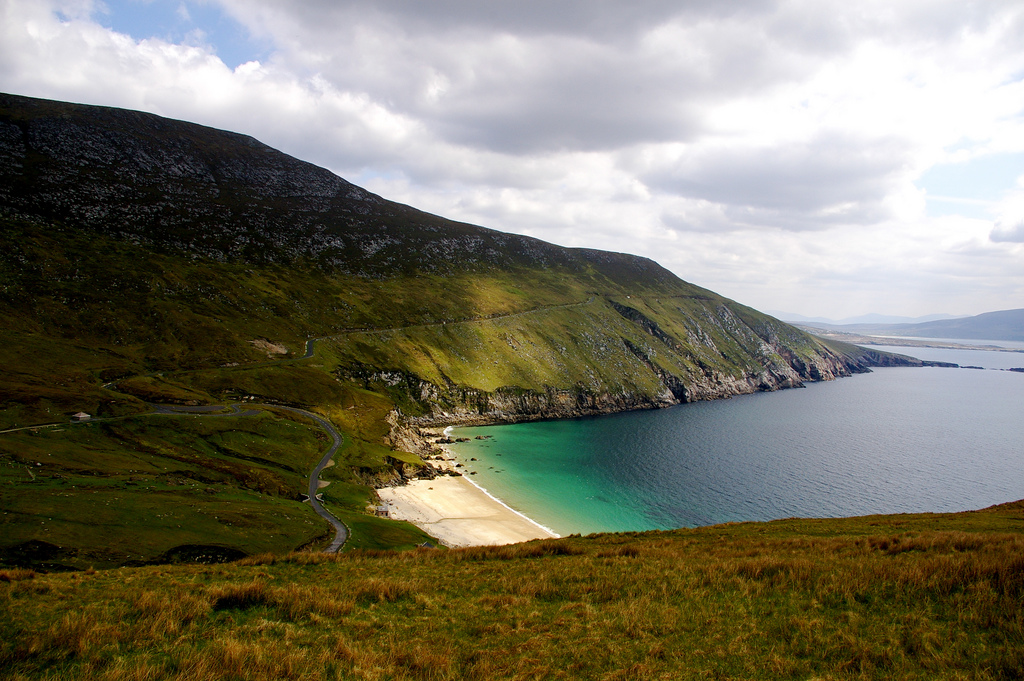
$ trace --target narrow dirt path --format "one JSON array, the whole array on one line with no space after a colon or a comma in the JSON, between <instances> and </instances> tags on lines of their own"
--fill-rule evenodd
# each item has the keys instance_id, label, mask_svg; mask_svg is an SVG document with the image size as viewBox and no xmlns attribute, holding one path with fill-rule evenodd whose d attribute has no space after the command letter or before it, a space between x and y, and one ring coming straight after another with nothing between
<instances>
[{"instance_id":1,"label":"narrow dirt path","mask_svg":"<svg viewBox=\"0 0 1024 681\"><path fill-rule=\"evenodd\" d=\"M409 329L426 328L500 320L519 317L557 310L590 305L597 297L592 295L588 300L554 305L541 306L522 311L490 316L473 317L448 321L434 322L393 327L344 329L335 334L308 340L306 354L302 357L278 361L292 361L311 358L313 351L310 343L317 340L333 340L343 336L361 333L366 334L374 334L405 331Z\"/></svg>"}]
</instances>

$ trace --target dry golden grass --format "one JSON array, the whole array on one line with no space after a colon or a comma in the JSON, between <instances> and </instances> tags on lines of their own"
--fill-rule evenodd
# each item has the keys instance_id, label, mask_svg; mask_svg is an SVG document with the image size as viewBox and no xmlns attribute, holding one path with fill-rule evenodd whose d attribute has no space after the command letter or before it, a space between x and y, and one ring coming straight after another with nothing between
<instances>
[{"instance_id":1,"label":"dry golden grass","mask_svg":"<svg viewBox=\"0 0 1024 681\"><path fill-rule=\"evenodd\" d=\"M16 568L12 569L8 569L0 570L0 582L14 582L29 579L33 579L36 575L36 571L29 569Z\"/></svg>"},{"instance_id":2,"label":"dry golden grass","mask_svg":"<svg viewBox=\"0 0 1024 681\"><path fill-rule=\"evenodd\" d=\"M0 585L0 599L5 613L0 650L0 677L15 679L537 679L917 678L1008 679L1024 676L1024 512L1005 508L981 514L751 524L639 535L608 535L474 549L259 556L221 567L171 567L28 576L9 570Z\"/></svg>"}]
</instances>

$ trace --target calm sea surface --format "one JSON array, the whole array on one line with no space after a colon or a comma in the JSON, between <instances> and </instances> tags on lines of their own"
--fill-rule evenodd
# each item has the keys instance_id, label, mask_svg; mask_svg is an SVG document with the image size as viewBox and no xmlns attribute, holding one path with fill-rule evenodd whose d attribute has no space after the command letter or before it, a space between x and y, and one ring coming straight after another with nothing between
<instances>
[{"instance_id":1,"label":"calm sea surface","mask_svg":"<svg viewBox=\"0 0 1024 681\"><path fill-rule=\"evenodd\" d=\"M903 354L989 369L893 368L796 389L596 418L456 429L455 437L493 436L452 446L477 483L516 509L560 534L657 529L789 517L828 517L882 513L968 510L1024 498L1024 374L997 370L1024 366L1023 353L904 348L885 348Z\"/></svg>"}]
</instances>

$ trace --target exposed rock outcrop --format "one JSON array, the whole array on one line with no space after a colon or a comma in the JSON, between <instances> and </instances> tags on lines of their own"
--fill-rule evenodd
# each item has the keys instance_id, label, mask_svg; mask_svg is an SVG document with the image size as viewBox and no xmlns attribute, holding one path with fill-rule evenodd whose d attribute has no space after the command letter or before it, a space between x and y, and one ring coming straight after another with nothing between
<instances>
[{"instance_id":1,"label":"exposed rock outcrop","mask_svg":"<svg viewBox=\"0 0 1024 681\"><path fill-rule=\"evenodd\" d=\"M543 390L529 390L517 387L506 387L488 391L454 385L439 386L398 370L363 374L360 378L370 384L379 381L401 389L420 405L422 413L414 415L394 411L388 422L392 425L392 444L398 448L423 454L428 453L418 433L419 428L459 425L478 425L588 416L635 410L662 408L682 403L725 398L743 394L801 387L805 381L830 380L870 370L867 362L825 351L811 365L794 356L789 364L776 363L757 373L731 375L710 371L706 374L686 379L668 373L648 359L652 371L657 373L662 385L661 392L649 393L634 391L595 391L584 386L565 388L547 387ZM898 359L882 358L894 365L907 365Z\"/></svg>"}]
</instances>

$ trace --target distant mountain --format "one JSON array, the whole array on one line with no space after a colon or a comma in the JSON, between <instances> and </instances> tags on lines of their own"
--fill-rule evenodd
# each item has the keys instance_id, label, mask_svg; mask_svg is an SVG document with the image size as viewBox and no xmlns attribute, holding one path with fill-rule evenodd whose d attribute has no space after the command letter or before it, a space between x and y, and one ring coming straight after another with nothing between
<instances>
[{"instance_id":1,"label":"distant mountain","mask_svg":"<svg viewBox=\"0 0 1024 681\"><path fill-rule=\"evenodd\" d=\"M917 317L894 316L871 313L869 314L846 318L839 320L836 324L898 324L903 323L910 324L961 318L961 316L946 314L934 314Z\"/></svg>"},{"instance_id":2,"label":"distant mountain","mask_svg":"<svg viewBox=\"0 0 1024 681\"><path fill-rule=\"evenodd\" d=\"M822 317L808 317L794 313L780 311L766 310L765 312L783 321L807 324L840 325L857 324L909 324L951 319L959 319L964 315L934 314L917 317L896 316L873 313L840 319L834 319Z\"/></svg>"},{"instance_id":3,"label":"distant mountain","mask_svg":"<svg viewBox=\"0 0 1024 681\"><path fill-rule=\"evenodd\" d=\"M776 310L764 310L764 312L789 323L827 323L825 324L835 323L834 320L822 317L809 317L795 313Z\"/></svg>"},{"instance_id":4,"label":"distant mountain","mask_svg":"<svg viewBox=\"0 0 1024 681\"><path fill-rule=\"evenodd\" d=\"M985 313L977 316L947 319L910 324L856 323L846 324L828 324L812 321L802 322L807 325L858 334L952 339L1024 341L1024 308Z\"/></svg>"}]
</instances>

